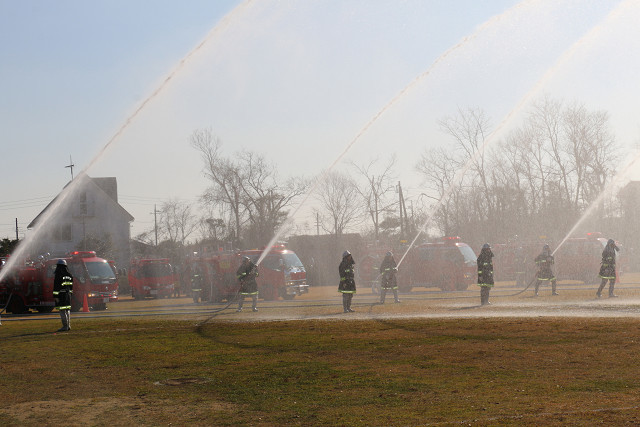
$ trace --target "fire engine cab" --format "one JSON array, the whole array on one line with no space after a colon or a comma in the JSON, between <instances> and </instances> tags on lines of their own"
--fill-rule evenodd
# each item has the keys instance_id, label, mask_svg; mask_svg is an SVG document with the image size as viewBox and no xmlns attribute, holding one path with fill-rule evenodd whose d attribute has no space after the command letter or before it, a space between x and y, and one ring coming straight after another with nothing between
<instances>
[{"instance_id":1,"label":"fire engine cab","mask_svg":"<svg viewBox=\"0 0 640 427\"><path fill-rule=\"evenodd\" d=\"M398 286L401 291L408 292L414 287L437 287L443 290L451 291L456 290L466 290L470 284L474 283L475 279L477 257L470 246L462 242L460 238L456 237L444 237L440 241L422 244L414 247L408 252L404 262L400 266L397 278Z\"/></svg>"},{"instance_id":2,"label":"fire engine cab","mask_svg":"<svg viewBox=\"0 0 640 427\"><path fill-rule=\"evenodd\" d=\"M114 264L97 256L95 251L74 251L69 254L70 256L66 259L69 270L74 278L74 285L72 299L72 311L77 311L82 308L85 295L86 295L89 306L96 310L105 310L108 302L114 302L118 300L118 283ZM55 260L51 260L51 265L47 270L47 279L50 279L52 285L55 269Z\"/></svg>"},{"instance_id":3,"label":"fire engine cab","mask_svg":"<svg viewBox=\"0 0 640 427\"><path fill-rule=\"evenodd\" d=\"M162 298L172 296L177 280L174 270L168 259L136 259L131 262L131 266L128 273L128 278L132 296L135 300L140 300L146 297L155 298Z\"/></svg>"},{"instance_id":4,"label":"fire engine cab","mask_svg":"<svg viewBox=\"0 0 640 427\"><path fill-rule=\"evenodd\" d=\"M306 271L302 263L294 251L289 250L283 245L274 245L267 255L264 258L258 267L259 276L256 279L258 286L260 296L266 300L274 300L280 297L286 300L291 300L297 295L301 295L308 292L308 286L306 278ZM261 249L240 251L240 256L249 256L255 264L266 247Z\"/></svg>"},{"instance_id":5,"label":"fire engine cab","mask_svg":"<svg viewBox=\"0 0 640 427\"><path fill-rule=\"evenodd\" d=\"M600 283L599 273L602 257L602 253L608 240L599 231L585 234L585 237L569 238L559 247L555 254L555 263L554 270L558 280L575 280L584 282L586 284L593 284ZM618 277L622 275L626 264L626 257L620 243L616 241L616 244L621 250L618 255L616 265L616 274Z\"/></svg>"}]
</instances>

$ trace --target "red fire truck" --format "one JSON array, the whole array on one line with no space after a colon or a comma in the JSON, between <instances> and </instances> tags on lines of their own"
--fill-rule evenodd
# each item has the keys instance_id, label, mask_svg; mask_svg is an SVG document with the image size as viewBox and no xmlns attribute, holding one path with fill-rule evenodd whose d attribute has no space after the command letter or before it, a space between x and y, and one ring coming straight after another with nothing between
<instances>
[{"instance_id":1,"label":"red fire truck","mask_svg":"<svg viewBox=\"0 0 640 427\"><path fill-rule=\"evenodd\" d=\"M287 300L291 300L297 295L301 295L308 292L308 285L306 279L306 271L302 263L294 251L289 250L283 245L275 245L262 261L258 267L259 275L257 279L259 294L266 300L274 300L280 297ZM261 249L240 251L240 256L248 256L255 264L265 248Z\"/></svg>"},{"instance_id":2,"label":"red fire truck","mask_svg":"<svg viewBox=\"0 0 640 427\"><path fill-rule=\"evenodd\" d=\"M171 297L177 284L177 278L173 268L167 259L136 259L131 262L131 266L128 273L128 278L133 299L140 300L146 297L157 298Z\"/></svg>"},{"instance_id":3,"label":"red fire truck","mask_svg":"<svg viewBox=\"0 0 640 427\"><path fill-rule=\"evenodd\" d=\"M196 254L185 262L183 281L190 288L190 278L193 272L197 268L204 278L199 298L204 301L218 302L225 299L229 300L235 297L238 291L238 284L236 273L244 256L248 256L256 264L264 249L255 249L236 252L220 252L209 254ZM287 249L282 245L274 246L258 267L259 275L256 279L260 297L266 300L274 300L280 297L284 299L292 299L296 296L308 292L308 286L306 282L306 272L302 263L294 252Z\"/></svg>"},{"instance_id":4,"label":"red fire truck","mask_svg":"<svg viewBox=\"0 0 640 427\"><path fill-rule=\"evenodd\" d=\"M58 258L14 267L6 276L3 286L4 291L0 297L0 304L8 304L7 312L18 313L23 313L31 309L41 312L51 312L54 306L53 287L54 274ZM90 251L81 252L75 251L65 257L68 267L74 278L74 286L72 298L72 310L77 311L81 309L86 295L89 306L96 310L104 310L108 302L117 301L118 295L118 284L113 263L96 256L96 252Z\"/></svg>"},{"instance_id":5,"label":"red fire truck","mask_svg":"<svg viewBox=\"0 0 640 427\"><path fill-rule=\"evenodd\" d=\"M462 242L459 237L445 237L438 241L417 245L409 250L398 269L397 280L399 291L408 292L415 287L437 287L443 290L466 290L470 284L475 283L476 265L476 255L470 246ZM372 247L357 265L359 278L370 284L374 293L379 293L379 268L387 250L380 247ZM395 253L396 262L400 263L400 258L405 251L399 248Z\"/></svg>"},{"instance_id":6,"label":"red fire truck","mask_svg":"<svg viewBox=\"0 0 640 427\"><path fill-rule=\"evenodd\" d=\"M0 306L7 306L6 311L11 313L18 314L26 312L33 309L43 313L52 311L54 307L53 290L53 283L45 283L42 279L44 268L44 264L28 265L22 264L23 265L11 267L11 269L5 276L0 286Z\"/></svg>"},{"instance_id":7,"label":"red fire truck","mask_svg":"<svg viewBox=\"0 0 640 427\"><path fill-rule=\"evenodd\" d=\"M602 257L602 253L608 240L603 237L602 233L596 232L592 233L587 233L585 237L579 238L569 238L559 247L555 254L555 273L558 280L576 280L584 282L586 284L593 284L600 283L599 273ZM620 242L615 243L621 249L617 256L616 268L617 276L622 276L627 264L627 257Z\"/></svg>"},{"instance_id":8,"label":"red fire truck","mask_svg":"<svg viewBox=\"0 0 640 427\"><path fill-rule=\"evenodd\" d=\"M477 268L477 258L470 246L462 242L459 237L444 237L440 241L418 245L411 249L406 256L398 271L398 286L401 291L407 292L416 287L438 287L443 290L451 291L456 290L466 290L470 284L475 283Z\"/></svg>"}]
</instances>

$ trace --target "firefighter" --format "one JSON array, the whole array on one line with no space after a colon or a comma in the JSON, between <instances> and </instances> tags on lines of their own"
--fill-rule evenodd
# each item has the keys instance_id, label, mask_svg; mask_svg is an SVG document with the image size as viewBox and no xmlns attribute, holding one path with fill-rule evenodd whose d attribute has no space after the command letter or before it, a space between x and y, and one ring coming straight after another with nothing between
<instances>
[{"instance_id":1,"label":"firefighter","mask_svg":"<svg viewBox=\"0 0 640 427\"><path fill-rule=\"evenodd\" d=\"M237 312L241 312L243 308L243 304L245 296L251 296L252 300L252 309L254 312L258 311L257 307L258 289L256 278L258 275L257 265L253 263L249 257L244 256L241 264L237 271L237 278L240 283L239 298L239 303Z\"/></svg>"},{"instance_id":2,"label":"firefighter","mask_svg":"<svg viewBox=\"0 0 640 427\"><path fill-rule=\"evenodd\" d=\"M516 283L516 287L526 287L526 260L524 248L519 244L515 251L514 256Z\"/></svg>"},{"instance_id":3,"label":"firefighter","mask_svg":"<svg viewBox=\"0 0 640 427\"><path fill-rule=\"evenodd\" d=\"M340 280L339 284L338 291L342 293L343 301L343 313L354 312L355 310L351 309L351 304L353 296L356 292L356 285L354 277L354 268L355 262L350 252L347 249L343 254L339 269Z\"/></svg>"},{"instance_id":4,"label":"firefighter","mask_svg":"<svg viewBox=\"0 0 640 427\"><path fill-rule=\"evenodd\" d=\"M200 296L204 279L202 271L198 264L194 264L191 277L191 290L194 303L199 303Z\"/></svg>"},{"instance_id":5,"label":"firefighter","mask_svg":"<svg viewBox=\"0 0 640 427\"><path fill-rule=\"evenodd\" d=\"M54 277L53 295L55 299L56 307L58 308L62 322L62 327L58 331L58 332L70 330L70 321L71 299L73 288L73 277L69 271L65 260L60 258L57 262Z\"/></svg>"},{"instance_id":6,"label":"firefighter","mask_svg":"<svg viewBox=\"0 0 640 427\"><path fill-rule=\"evenodd\" d=\"M381 290L380 303L384 304L386 293L389 289L393 291L395 303L399 303L400 301L398 297L398 289L396 276L397 268L397 264L391 251L386 253L379 270L381 275Z\"/></svg>"},{"instance_id":7,"label":"firefighter","mask_svg":"<svg viewBox=\"0 0 640 427\"><path fill-rule=\"evenodd\" d=\"M493 264L492 259L494 255L489 244L485 243L482 247L481 251L477 259L478 277L478 284L481 289L481 305L486 305L491 304L489 301L489 297L490 289L494 286L493 269Z\"/></svg>"},{"instance_id":8,"label":"firefighter","mask_svg":"<svg viewBox=\"0 0 640 427\"><path fill-rule=\"evenodd\" d=\"M549 245L545 244L541 253L535 258L535 262L538 268L535 287L534 295L538 296L539 285L544 281L550 281L552 286L552 295L555 296L559 294L556 291L556 279L552 270L552 266L554 263L554 256L551 254Z\"/></svg>"},{"instance_id":9,"label":"firefighter","mask_svg":"<svg viewBox=\"0 0 640 427\"><path fill-rule=\"evenodd\" d=\"M602 253L601 267L599 273L602 280L596 294L597 299L601 297L601 293L608 279L609 281L609 297L613 298L618 296L614 294L614 288L616 277L616 271L615 267L616 257L616 251L620 251L613 239L609 239Z\"/></svg>"}]
</instances>

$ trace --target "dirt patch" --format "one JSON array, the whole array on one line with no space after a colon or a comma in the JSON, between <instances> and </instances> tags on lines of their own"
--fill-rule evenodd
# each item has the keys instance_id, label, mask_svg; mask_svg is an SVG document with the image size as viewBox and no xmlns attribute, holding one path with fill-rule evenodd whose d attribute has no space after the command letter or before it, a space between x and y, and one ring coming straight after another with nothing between
<instances>
[{"instance_id":1,"label":"dirt patch","mask_svg":"<svg viewBox=\"0 0 640 427\"><path fill-rule=\"evenodd\" d=\"M87 399L35 401L13 404L9 407L0 409L0 418L9 425L24 426L61 425L69 426L136 425L146 425L155 424L159 414L166 414L165 425L180 424L180 414L186 415L179 402L167 400L150 399L143 396L131 396L122 398L111 397ZM201 408L195 412L208 413L212 412L230 414L237 410L237 405L222 402L208 401L202 403ZM194 378L190 379L185 378L166 381L175 383L166 385L178 385L182 382L201 381L202 379ZM193 406L189 412L194 412Z\"/></svg>"}]
</instances>

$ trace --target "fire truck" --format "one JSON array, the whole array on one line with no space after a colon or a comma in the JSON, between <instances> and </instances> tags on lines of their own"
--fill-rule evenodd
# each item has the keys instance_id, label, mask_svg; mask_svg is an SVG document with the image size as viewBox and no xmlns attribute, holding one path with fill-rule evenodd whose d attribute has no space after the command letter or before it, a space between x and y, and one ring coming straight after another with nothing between
<instances>
[{"instance_id":1,"label":"fire truck","mask_svg":"<svg viewBox=\"0 0 640 427\"><path fill-rule=\"evenodd\" d=\"M602 253L608 240L599 232L587 233L585 237L573 238L568 238L558 249L555 254L555 262L554 271L558 280L575 280L584 282L586 284L593 284L600 283L599 273L602 257ZM622 276L627 264L627 257L620 242L615 243L621 249L617 256L616 269L617 277Z\"/></svg>"},{"instance_id":2,"label":"fire truck","mask_svg":"<svg viewBox=\"0 0 640 427\"><path fill-rule=\"evenodd\" d=\"M476 279L475 275L477 270L477 258L472 248L457 237L444 237L440 241L420 244L411 249L407 254L405 260L400 267L397 276L399 291L407 292L416 287L437 287L444 291L466 290L470 284L474 283Z\"/></svg>"},{"instance_id":3,"label":"fire truck","mask_svg":"<svg viewBox=\"0 0 640 427\"><path fill-rule=\"evenodd\" d=\"M2 283L0 283L0 306L6 306L6 311L11 313L18 314L24 313L32 309L42 313L50 312L54 309L53 288L53 281L51 284L45 283L42 279L44 271L44 264L28 265L24 263L22 265L13 267L5 276Z\"/></svg>"},{"instance_id":4,"label":"fire truck","mask_svg":"<svg viewBox=\"0 0 640 427\"><path fill-rule=\"evenodd\" d=\"M53 287L54 275L58 258L54 258L16 267L6 275L0 296L0 304L9 304L6 311L14 313L23 313L33 309L42 312L50 312L54 309ZM98 257L94 251L75 251L62 258L66 260L69 270L74 277L74 285L72 297L72 311L79 311L83 306L85 295L89 306L96 310L104 310L108 302L118 301L118 284L113 263Z\"/></svg>"},{"instance_id":5,"label":"fire truck","mask_svg":"<svg viewBox=\"0 0 640 427\"><path fill-rule=\"evenodd\" d=\"M368 287L370 286L374 294L380 293L380 275L379 268L387 252L391 250L390 248L379 246L367 246L364 257L359 262L356 269L357 277L357 283Z\"/></svg>"},{"instance_id":6,"label":"fire truck","mask_svg":"<svg viewBox=\"0 0 640 427\"><path fill-rule=\"evenodd\" d=\"M173 268L167 259L134 259L131 264L128 274L128 278L132 296L135 300L140 300L146 297L155 298L160 298L171 297L177 284L177 278Z\"/></svg>"},{"instance_id":7,"label":"fire truck","mask_svg":"<svg viewBox=\"0 0 640 427\"><path fill-rule=\"evenodd\" d=\"M225 252L218 252L210 254L196 254L188 259L185 265L183 283L190 283L190 278L196 268L203 277L203 283L199 298L203 301L219 302L225 299L230 300L236 297L239 288L236 273L244 256L248 256L256 264L264 249L254 249L241 251ZM295 297L308 292L308 286L306 282L306 272L302 263L294 252L281 245L276 245L262 261L258 267L257 283L260 297L266 300L274 300L280 297L289 300Z\"/></svg>"},{"instance_id":8,"label":"fire truck","mask_svg":"<svg viewBox=\"0 0 640 427\"><path fill-rule=\"evenodd\" d=\"M466 290L475 280L477 258L472 248L457 237L444 237L438 241L420 244L410 249L398 269L397 278L398 289L402 292L408 292L415 287L437 287L445 291ZM379 293L379 268L387 250L380 247L370 249L360 262L357 270L361 280L371 284L374 293ZM404 250L400 249L396 253L396 262L400 262L398 255Z\"/></svg>"},{"instance_id":9,"label":"fire truck","mask_svg":"<svg viewBox=\"0 0 640 427\"><path fill-rule=\"evenodd\" d=\"M302 263L294 251L289 250L283 245L274 245L269 253L267 254L258 267L259 276L257 278L259 293L265 300L274 300L280 297L286 300L291 300L297 295L301 295L308 292L308 286L306 278L306 271ZM240 257L248 256L255 264L266 247L261 249L247 250L239 252Z\"/></svg>"}]
</instances>

